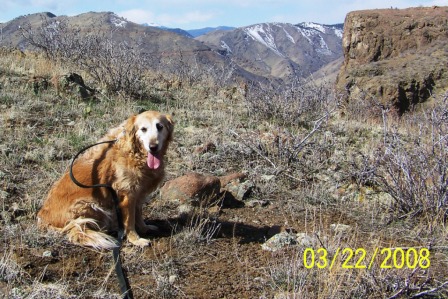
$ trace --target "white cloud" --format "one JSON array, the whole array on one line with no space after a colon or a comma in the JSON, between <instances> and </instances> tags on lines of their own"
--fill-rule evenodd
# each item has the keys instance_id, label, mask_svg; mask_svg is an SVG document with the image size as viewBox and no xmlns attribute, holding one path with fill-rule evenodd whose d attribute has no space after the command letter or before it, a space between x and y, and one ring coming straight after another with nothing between
<instances>
[{"instance_id":1,"label":"white cloud","mask_svg":"<svg viewBox=\"0 0 448 299\"><path fill-rule=\"evenodd\" d=\"M155 17L153 13L150 11L138 9L134 9L116 13L119 15L135 23L141 24L146 23L156 23Z\"/></svg>"},{"instance_id":2,"label":"white cloud","mask_svg":"<svg viewBox=\"0 0 448 299\"><path fill-rule=\"evenodd\" d=\"M40 7L57 7L61 2L62 1L52 0L33 0L29 1L33 6Z\"/></svg>"},{"instance_id":3,"label":"white cloud","mask_svg":"<svg viewBox=\"0 0 448 299\"><path fill-rule=\"evenodd\" d=\"M216 15L216 13L210 12L195 11L191 11L183 13L174 13L166 14L168 13L154 14L152 11L140 9L134 9L130 10L119 12L117 14L133 22L141 24L144 23L153 23L162 25L170 27L179 26L197 23L201 23L209 21L213 19Z\"/></svg>"},{"instance_id":4,"label":"white cloud","mask_svg":"<svg viewBox=\"0 0 448 299\"><path fill-rule=\"evenodd\" d=\"M446 0L437 0L430 2L429 6L447 6L448 4Z\"/></svg>"},{"instance_id":5,"label":"white cloud","mask_svg":"<svg viewBox=\"0 0 448 299\"><path fill-rule=\"evenodd\" d=\"M5 0L3 1L2 2L2 6L9 7L34 7L38 8L41 7L49 9L54 8L60 7L61 5L61 1L57 0L19 0L17 1Z\"/></svg>"},{"instance_id":6,"label":"white cloud","mask_svg":"<svg viewBox=\"0 0 448 299\"><path fill-rule=\"evenodd\" d=\"M209 12L193 11L177 15L169 14L163 14L157 17L159 23L169 26L176 26L194 23L201 23L206 22L213 19L216 14Z\"/></svg>"}]
</instances>

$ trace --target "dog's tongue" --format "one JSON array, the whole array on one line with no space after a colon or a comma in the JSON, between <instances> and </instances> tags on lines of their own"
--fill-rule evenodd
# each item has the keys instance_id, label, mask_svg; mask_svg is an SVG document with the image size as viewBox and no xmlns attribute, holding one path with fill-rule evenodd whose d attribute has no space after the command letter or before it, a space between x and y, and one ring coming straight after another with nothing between
<instances>
[{"instance_id":1,"label":"dog's tongue","mask_svg":"<svg viewBox=\"0 0 448 299\"><path fill-rule=\"evenodd\" d=\"M155 155L149 152L148 155L147 160L147 164L150 169L158 169L160 165L160 159Z\"/></svg>"}]
</instances>

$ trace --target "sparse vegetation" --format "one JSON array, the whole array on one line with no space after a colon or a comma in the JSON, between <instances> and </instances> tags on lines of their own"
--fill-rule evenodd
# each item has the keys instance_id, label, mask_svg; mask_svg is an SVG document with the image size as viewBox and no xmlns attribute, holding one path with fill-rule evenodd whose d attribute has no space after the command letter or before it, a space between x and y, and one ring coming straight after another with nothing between
<instances>
[{"instance_id":1,"label":"sparse vegetation","mask_svg":"<svg viewBox=\"0 0 448 299\"><path fill-rule=\"evenodd\" d=\"M429 225L436 223L445 224L448 210L448 108L447 103L448 95L438 100L435 108L425 110L420 112L416 112L412 115L403 117L402 122L406 127L400 128L402 124L395 125L386 132L385 143L381 155L377 157L378 169L375 173L383 189L394 198L393 209L400 218L406 217L411 218L425 218Z\"/></svg>"},{"instance_id":2,"label":"sparse vegetation","mask_svg":"<svg viewBox=\"0 0 448 299\"><path fill-rule=\"evenodd\" d=\"M211 76L180 70L167 81L167 74L153 72L149 80L143 67L132 69L141 53L125 44L112 44L105 36L93 36L81 41L75 31L69 31L57 49L39 46L47 51L47 58L28 53L19 57L11 51L1 51L0 70L0 119L2 127L0 134L0 293L11 298L118 298L118 287L112 269L112 259L108 252L99 253L72 245L58 234L37 230L35 215L51 185L65 169L73 155L81 146L95 142L109 128L142 109L155 109L174 114L176 125L175 141L168 155L167 180L194 171L217 175L245 171L256 187L251 198L267 201L266 205L236 208L206 207L191 211L186 218L168 204L154 199L144 212L146 218L160 227L159 235L152 237L152 246L141 250L124 244L123 259L136 298L389 298L448 297L447 244L446 218L447 212L447 97L433 99L434 107L398 118L370 103L350 104L344 115L340 115L338 98L327 88L302 79L276 90L263 86L216 86ZM398 269L380 267L382 260L377 260L371 269L344 269L342 265L349 255L340 255L333 269L305 268L303 260L305 246L296 246L274 253L263 251L260 247L278 228L315 237L310 249L324 248L332 259L338 250L364 248L367 262L378 248L428 248L431 265L428 269L402 267ZM109 95L87 100L67 94L58 95L53 87L36 92L26 86L27 78L36 74L50 78L54 73L86 71L89 85L99 88L103 83L112 91ZM335 223L349 224L352 230L348 233L336 232L329 227ZM211 142L214 150L195 154L194 147ZM233 70L222 70L214 75L217 79L229 77ZM71 53L74 45L90 49L82 54ZM68 36L73 44L64 45ZM53 59L61 63L52 65Z\"/></svg>"},{"instance_id":3,"label":"sparse vegetation","mask_svg":"<svg viewBox=\"0 0 448 299\"><path fill-rule=\"evenodd\" d=\"M37 29L33 29L30 23L21 27L21 32L27 42L31 45L44 53L46 57L63 65L69 65L76 69L86 73L101 86L107 94L115 94L119 92L124 92L130 96L137 97L147 96L144 81L150 61L149 54L144 52L139 42L134 40L127 40L117 41L113 32L96 32L92 29L88 32L81 32L81 29L70 26L65 20L55 21L43 17L41 26Z\"/></svg>"}]
</instances>

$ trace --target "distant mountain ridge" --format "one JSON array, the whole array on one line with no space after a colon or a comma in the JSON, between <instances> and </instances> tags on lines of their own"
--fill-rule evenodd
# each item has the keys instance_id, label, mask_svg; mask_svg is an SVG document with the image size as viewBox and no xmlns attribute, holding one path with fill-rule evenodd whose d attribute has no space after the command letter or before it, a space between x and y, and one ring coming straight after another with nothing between
<instances>
[{"instance_id":1,"label":"distant mountain ridge","mask_svg":"<svg viewBox=\"0 0 448 299\"><path fill-rule=\"evenodd\" d=\"M343 52L342 47L343 24L325 25L308 22L295 25L287 23L264 23L248 26L225 32L219 31L210 32L196 39L217 50L223 55L231 57L237 65L254 74L268 74L274 78L286 79L292 75L307 76L329 63L341 57Z\"/></svg>"},{"instance_id":2,"label":"distant mountain ridge","mask_svg":"<svg viewBox=\"0 0 448 299\"><path fill-rule=\"evenodd\" d=\"M236 29L236 27L223 26L213 27L208 27L196 29L186 30L179 28L172 28L151 23L152 24L144 23L143 26L147 26L154 27L164 30L177 33L184 36L192 38L195 38L213 31L228 31Z\"/></svg>"},{"instance_id":3,"label":"distant mountain ridge","mask_svg":"<svg viewBox=\"0 0 448 299\"><path fill-rule=\"evenodd\" d=\"M200 42L177 33L149 26L145 26L134 23L111 12L89 12L74 16L56 16L53 14L45 12L18 17L8 22L2 24L2 37L0 40L0 46L13 47L25 50L33 48L23 36L20 29L29 26L38 32L42 26L48 26L52 31L62 23L66 23L68 27L78 30L81 35L96 33L103 34L112 40L118 42L124 42L128 44L138 43L143 52L151 56L151 64L147 67L157 69L162 65L167 72L178 69L177 64L181 63L185 64L194 63L196 67L207 69L211 65L221 66L227 63L225 58L215 52L209 47Z\"/></svg>"},{"instance_id":4,"label":"distant mountain ridge","mask_svg":"<svg viewBox=\"0 0 448 299\"><path fill-rule=\"evenodd\" d=\"M30 46L20 33L20 27L29 24L34 28L41 26L43 20L54 22L64 21L77 28L82 32L88 33L94 30L100 32L112 32L111 37L116 40L130 42L138 40L140 45L152 56L153 67L167 69L167 66L175 70L175 63L187 64L191 62L193 67L202 67L206 69L224 67L231 67L235 77L251 81L267 82L265 80L280 82L288 79L290 75L307 76L315 72L330 62L342 57L342 25L323 25L315 23L302 23L295 25L283 23L264 23L238 28L227 27L205 28L189 33L183 29L161 28L152 24L141 25L129 21L111 12L89 12L74 16L59 16L46 12L19 17L2 24L2 38L0 42L0 46L11 46L25 49ZM195 38L191 36L208 32Z\"/></svg>"},{"instance_id":5,"label":"distant mountain ridge","mask_svg":"<svg viewBox=\"0 0 448 299\"><path fill-rule=\"evenodd\" d=\"M193 38L194 36L192 35L187 31L180 28L172 28L163 26L156 24L151 24L145 23L141 25L145 26L152 27L167 31L175 33L186 37Z\"/></svg>"},{"instance_id":6,"label":"distant mountain ridge","mask_svg":"<svg viewBox=\"0 0 448 299\"><path fill-rule=\"evenodd\" d=\"M188 33L195 38L206 34L210 32L217 31L230 31L236 29L236 27L223 26L219 26L217 27L209 27L198 29L187 30Z\"/></svg>"}]
</instances>

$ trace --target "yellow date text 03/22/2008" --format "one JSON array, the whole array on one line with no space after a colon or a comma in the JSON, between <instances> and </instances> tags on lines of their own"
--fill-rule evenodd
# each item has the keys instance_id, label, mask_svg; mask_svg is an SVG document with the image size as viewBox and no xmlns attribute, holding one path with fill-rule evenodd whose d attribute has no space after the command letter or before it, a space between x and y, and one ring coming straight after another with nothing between
<instances>
[{"instance_id":1,"label":"yellow date text 03/22/2008","mask_svg":"<svg viewBox=\"0 0 448 299\"><path fill-rule=\"evenodd\" d=\"M310 248L306 248L303 254L303 264L305 268L310 269L314 268L325 269L332 269L335 267L340 267L344 269L370 269L376 265L375 260L381 269L400 269L405 268L414 269L418 267L422 269L426 269L430 267L430 251L426 248L414 248L377 248L368 256L367 251L363 248L351 249L353 248L337 248L336 252L331 257L325 248L320 248L316 249Z\"/></svg>"}]
</instances>

